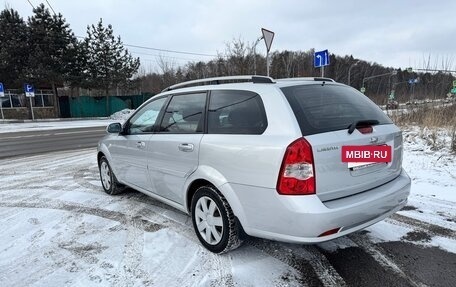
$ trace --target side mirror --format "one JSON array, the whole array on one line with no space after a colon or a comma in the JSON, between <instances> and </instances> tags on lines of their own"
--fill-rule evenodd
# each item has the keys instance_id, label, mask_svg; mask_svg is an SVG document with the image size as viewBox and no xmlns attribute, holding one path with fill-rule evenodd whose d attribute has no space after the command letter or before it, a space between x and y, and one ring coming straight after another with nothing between
<instances>
[{"instance_id":1,"label":"side mirror","mask_svg":"<svg viewBox=\"0 0 456 287\"><path fill-rule=\"evenodd\" d=\"M120 123L112 123L108 125L106 129L107 133L117 133L117 134L121 132L122 131L122 127Z\"/></svg>"}]
</instances>

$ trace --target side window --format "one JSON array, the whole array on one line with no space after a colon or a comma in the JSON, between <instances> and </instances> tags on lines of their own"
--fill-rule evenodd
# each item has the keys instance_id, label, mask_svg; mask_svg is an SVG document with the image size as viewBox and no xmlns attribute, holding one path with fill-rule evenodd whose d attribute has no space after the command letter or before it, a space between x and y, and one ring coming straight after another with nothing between
<instances>
[{"instance_id":1,"label":"side window","mask_svg":"<svg viewBox=\"0 0 456 287\"><path fill-rule=\"evenodd\" d=\"M211 92L209 108L208 123L208 134L262 134L265 130L267 126L267 121L266 116L261 98L258 94L248 91L235 91L217 90Z\"/></svg>"},{"instance_id":2,"label":"side window","mask_svg":"<svg viewBox=\"0 0 456 287\"><path fill-rule=\"evenodd\" d=\"M197 93L173 96L165 112L160 128L160 132L171 133L192 133L203 132L204 122L203 113L205 109L206 99L206 92L202 93Z\"/></svg>"},{"instance_id":3,"label":"side window","mask_svg":"<svg viewBox=\"0 0 456 287\"><path fill-rule=\"evenodd\" d=\"M154 131L154 127L159 114L167 98L165 97L153 101L149 103L143 107L130 119L129 124L129 134L134 134L149 133Z\"/></svg>"}]
</instances>

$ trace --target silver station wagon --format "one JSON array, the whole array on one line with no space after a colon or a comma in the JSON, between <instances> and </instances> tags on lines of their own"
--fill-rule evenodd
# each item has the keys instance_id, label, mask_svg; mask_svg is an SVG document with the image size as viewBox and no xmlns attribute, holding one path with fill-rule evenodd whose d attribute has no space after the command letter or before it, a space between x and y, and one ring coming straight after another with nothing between
<instances>
[{"instance_id":1,"label":"silver station wagon","mask_svg":"<svg viewBox=\"0 0 456 287\"><path fill-rule=\"evenodd\" d=\"M177 84L166 89L143 104L124 124L114 123L107 127L108 135L98 143L98 161L103 188L109 194L117 194L128 186L161 201L190 215L197 236L204 247L215 253L222 253L238 247L246 235L293 243L317 243L340 237L367 227L393 214L405 205L410 191L410 178L402 168L402 133L382 111L379 107L357 90L327 78L298 78L277 80L261 76L238 76L204 79ZM341 151L343 146L391 146L391 161L351 164L343 161Z\"/></svg>"}]
</instances>

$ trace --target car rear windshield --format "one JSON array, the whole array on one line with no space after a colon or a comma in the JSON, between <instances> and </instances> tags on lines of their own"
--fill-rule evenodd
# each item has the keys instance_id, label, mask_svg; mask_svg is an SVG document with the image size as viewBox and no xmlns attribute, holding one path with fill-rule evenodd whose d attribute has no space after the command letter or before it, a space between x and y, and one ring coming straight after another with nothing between
<instances>
[{"instance_id":1,"label":"car rear windshield","mask_svg":"<svg viewBox=\"0 0 456 287\"><path fill-rule=\"evenodd\" d=\"M288 101L296 117L301 129L303 136L320 133L346 129L355 121L366 120L376 120L381 124L392 124L391 119L385 115L381 109L363 94L350 87L340 85L328 84L317 84L313 85L304 85L285 87L281 89Z\"/></svg>"}]
</instances>

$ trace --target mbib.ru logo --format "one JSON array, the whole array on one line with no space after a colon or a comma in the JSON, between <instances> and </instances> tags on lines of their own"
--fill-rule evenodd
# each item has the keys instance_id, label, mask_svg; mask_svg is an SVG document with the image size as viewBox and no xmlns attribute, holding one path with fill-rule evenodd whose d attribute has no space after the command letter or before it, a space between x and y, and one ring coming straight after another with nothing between
<instances>
[{"instance_id":1,"label":"mbib.ru logo","mask_svg":"<svg viewBox=\"0 0 456 287\"><path fill-rule=\"evenodd\" d=\"M342 162L391 162L392 158L392 150L391 146L385 145L379 146L342 146Z\"/></svg>"}]
</instances>

